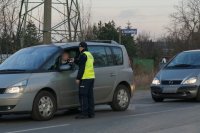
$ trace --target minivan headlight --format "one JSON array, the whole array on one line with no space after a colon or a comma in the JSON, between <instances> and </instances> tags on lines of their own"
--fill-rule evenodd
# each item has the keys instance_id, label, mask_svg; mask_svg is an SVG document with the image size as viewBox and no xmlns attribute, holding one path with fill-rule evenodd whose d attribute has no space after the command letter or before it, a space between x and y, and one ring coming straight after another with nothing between
<instances>
[{"instance_id":1,"label":"minivan headlight","mask_svg":"<svg viewBox=\"0 0 200 133\"><path fill-rule=\"evenodd\" d=\"M152 82L152 85L160 85L160 80L158 78L154 78Z\"/></svg>"},{"instance_id":2,"label":"minivan headlight","mask_svg":"<svg viewBox=\"0 0 200 133\"><path fill-rule=\"evenodd\" d=\"M195 84L197 81L197 77L192 77L190 78L185 80L181 83L186 85L189 84Z\"/></svg>"},{"instance_id":3,"label":"minivan headlight","mask_svg":"<svg viewBox=\"0 0 200 133\"><path fill-rule=\"evenodd\" d=\"M27 85L27 80L20 82L6 89L5 93L10 94L17 93L21 93L25 90L24 89Z\"/></svg>"}]
</instances>

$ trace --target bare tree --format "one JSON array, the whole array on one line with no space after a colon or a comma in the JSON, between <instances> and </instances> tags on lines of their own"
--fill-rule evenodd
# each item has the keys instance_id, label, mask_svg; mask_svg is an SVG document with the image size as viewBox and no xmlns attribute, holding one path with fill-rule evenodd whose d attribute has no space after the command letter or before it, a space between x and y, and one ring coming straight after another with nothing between
<instances>
[{"instance_id":1,"label":"bare tree","mask_svg":"<svg viewBox=\"0 0 200 133\"><path fill-rule=\"evenodd\" d=\"M165 45L164 40L160 40L160 39L156 41L153 41L151 38L150 33L142 32L142 33L138 35L137 40L137 56L141 58L145 58L154 59L154 61L157 63L154 65L158 65L159 62L161 58L161 57L165 56L163 54L163 50L165 49Z\"/></svg>"},{"instance_id":2,"label":"bare tree","mask_svg":"<svg viewBox=\"0 0 200 133\"><path fill-rule=\"evenodd\" d=\"M15 36L16 32L16 29L18 17L18 7L19 1L15 0L0 0L0 41L0 53L8 54L14 51L15 50L14 41Z\"/></svg>"},{"instance_id":3,"label":"bare tree","mask_svg":"<svg viewBox=\"0 0 200 133\"><path fill-rule=\"evenodd\" d=\"M153 46L152 42L153 43L151 39L150 34L145 32L142 32L142 33L138 35L137 39L137 43L138 53L139 51L138 56L143 58L147 58L150 54L149 52L151 52L153 48L152 46Z\"/></svg>"},{"instance_id":4,"label":"bare tree","mask_svg":"<svg viewBox=\"0 0 200 133\"><path fill-rule=\"evenodd\" d=\"M92 0L88 1L88 3L83 3L86 1L82 0L81 9L81 14L82 18L81 19L82 23L83 39L86 40L92 40L94 38L93 31L93 25L91 21L92 16L91 11L92 13Z\"/></svg>"},{"instance_id":5,"label":"bare tree","mask_svg":"<svg viewBox=\"0 0 200 133\"><path fill-rule=\"evenodd\" d=\"M172 40L177 41L182 41L181 46L183 50L185 49L189 49L196 48L200 47L196 41L194 41L194 37L200 34L200 0L182 0L179 5L175 6L176 12L172 14L171 15L171 22L170 27L167 28L170 34L169 36Z\"/></svg>"}]
</instances>

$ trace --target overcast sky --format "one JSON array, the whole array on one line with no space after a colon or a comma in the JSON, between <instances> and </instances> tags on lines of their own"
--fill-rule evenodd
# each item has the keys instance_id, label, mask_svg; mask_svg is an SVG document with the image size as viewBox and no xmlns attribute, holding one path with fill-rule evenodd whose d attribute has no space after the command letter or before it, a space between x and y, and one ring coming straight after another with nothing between
<instances>
[{"instance_id":1,"label":"overcast sky","mask_svg":"<svg viewBox=\"0 0 200 133\"><path fill-rule=\"evenodd\" d=\"M138 29L139 32L145 31L147 32L151 32L151 35L157 37L164 33L164 27L168 25L169 23L169 15L174 12L174 5L178 4L180 0L83 0L85 7L88 7L90 4L92 8L92 21L96 23L100 20L106 22L110 20L114 20L118 26L120 26L125 27L127 22L129 21L131 22L133 27Z\"/></svg>"}]
</instances>

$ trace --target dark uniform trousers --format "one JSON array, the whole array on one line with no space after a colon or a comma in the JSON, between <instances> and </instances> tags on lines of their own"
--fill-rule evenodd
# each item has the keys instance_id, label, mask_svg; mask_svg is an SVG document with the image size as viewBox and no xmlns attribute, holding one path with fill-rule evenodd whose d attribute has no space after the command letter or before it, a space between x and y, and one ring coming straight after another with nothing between
<instances>
[{"instance_id":1,"label":"dark uniform trousers","mask_svg":"<svg viewBox=\"0 0 200 133\"><path fill-rule=\"evenodd\" d=\"M94 97L93 93L94 83L94 79L85 79L81 80L79 87L79 97L81 109L81 114L87 116L93 116L95 115L94 110Z\"/></svg>"}]
</instances>

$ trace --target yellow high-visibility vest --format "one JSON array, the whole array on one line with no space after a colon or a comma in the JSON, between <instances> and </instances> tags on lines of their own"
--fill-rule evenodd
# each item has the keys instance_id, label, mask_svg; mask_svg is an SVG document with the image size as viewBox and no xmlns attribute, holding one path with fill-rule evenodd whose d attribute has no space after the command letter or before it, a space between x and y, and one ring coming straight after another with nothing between
<instances>
[{"instance_id":1,"label":"yellow high-visibility vest","mask_svg":"<svg viewBox=\"0 0 200 133\"><path fill-rule=\"evenodd\" d=\"M83 52L87 57L86 66L85 64L85 69L82 79L94 79L95 78L94 65L94 58L90 52L86 51L84 52Z\"/></svg>"}]
</instances>

